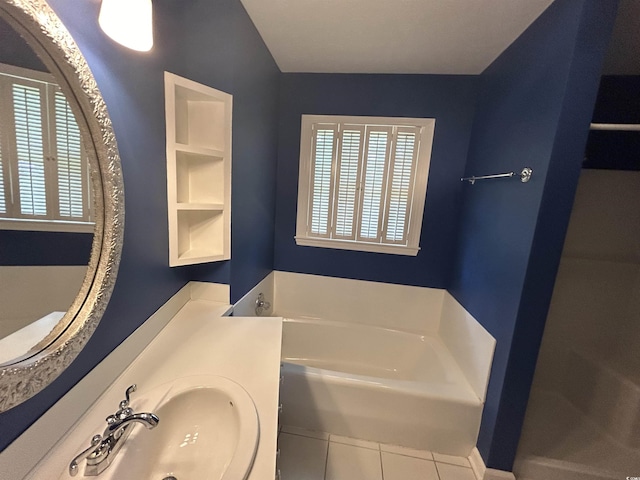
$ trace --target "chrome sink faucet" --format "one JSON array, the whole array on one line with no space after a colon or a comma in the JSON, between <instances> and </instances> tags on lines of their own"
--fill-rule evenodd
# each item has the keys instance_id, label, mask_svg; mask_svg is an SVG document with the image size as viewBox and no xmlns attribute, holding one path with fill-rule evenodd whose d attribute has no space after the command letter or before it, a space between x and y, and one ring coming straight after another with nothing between
<instances>
[{"instance_id":1,"label":"chrome sink faucet","mask_svg":"<svg viewBox=\"0 0 640 480\"><path fill-rule=\"evenodd\" d=\"M78 473L79 467L78 462L84 459L86 463L84 476L96 476L103 472L112 462L118 452L130 434L134 423L140 423L148 429L152 429L158 425L159 419L154 413L135 413L130 406L130 394L137 390L135 384L126 389L125 399L120 402L118 410L113 415L109 415L106 419L107 425L102 435L96 435L92 438L90 446L75 457L69 465L69 475L74 476Z\"/></svg>"}]
</instances>

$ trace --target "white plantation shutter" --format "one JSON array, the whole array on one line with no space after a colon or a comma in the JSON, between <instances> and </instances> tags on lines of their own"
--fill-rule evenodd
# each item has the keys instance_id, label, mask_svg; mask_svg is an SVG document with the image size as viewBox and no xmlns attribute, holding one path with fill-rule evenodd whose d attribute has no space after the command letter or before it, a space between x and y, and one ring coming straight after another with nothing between
<instances>
[{"instance_id":1,"label":"white plantation shutter","mask_svg":"<svg viewBox=\"0 0 640 480\"><path fill-rule=\"evenodd\" d=\"M332 126L322 125L317 127L315 131L312 156L313 160L312 169L311 204L311 221L310 230L312 234L319 236L328 236L329 232L329 222L332 199L332 168L337 134L337 130L336 126Z\"/></svg>"},{"instance_id":2,"label":"white plantation shutter","mask_svg":"<svg viewBox=\"0 0 640 480\"><path fill-rule=\"evenodd\" d=\"M75 228L62 225L52 227L50 221L78 222L90 225L91 217L88 162L83 150L80 130L67 100L51 75L8 65L0 64L0 220L17 220L21 222L0 224L4 228L60 229Z\"/></svg>"},{"instance_id":3,"label":"white plantation shutter","mask_svg":"<svg viewBox=\"0 0 640 480\"><path fill-rule=\"evenodd\" d=\"M364 130L363 126L347 125L341 132L340 152L338 158L338 177L336 181L336 202L334 222L334 234L335 238L355 239L354 227L356 220L356 213L360 167L360 161L364 139Z\"/></svg>"},{"instance_id":4,"label":"white plantation shutter","mask_svg":"<svg viewBox=\"0 0 640 480\"><path fill-rule=\"evenodd\" d=\"M17 166L17 171L20 207L20 214L27 216L47 216L47 198L45 186L45 140L44 136L42 103L45 89L26 85L14 84L12 88Z\"/></svg>"},{"instance_id":5,"label":"white plantation shutter","mask_svg":"<svg viewBox=\"0 0 640 480\"><path fill-rule=\"evenodd\" d=\"M367 135L362 186L361 219L360 223L359 240L374 241L380 239L380 228L383 209L383 205L386 180L387 161L391 138L391 129L368 130Z\"/></svg>"},{"instance_id":6,"label":"white plantation shutter","mask_svg":"<svg viewBox=\"0 0 640 480\"><path fill-rule=\"evenodd\" d=\"M389 174L390 178L387 199L387 209L385 233L385 240L389 242L404 243L406 239L414 179L417 152L416 141L418 129L398 128L395 138L394 152L392 156Z\"/></svg>"},{"instance_id":7,"label":"white plantation shutter","mask_svg":"<svg viewBox=\"0 0 640 480\"><path fill-rule=\"evenodd\" d=\"M59 89L55 94L55 144L58 185L58 204L60 217L67 217L75 219L83 219L87 216L86 205L86 181L87 177L86 166L87 162L83 158L80 131L65 95Z\"/></svg>"},{"instance_id":8,"label":"white plantation shutter","mask_svg":"<svg viewBox=\"0 0 640 480\"><path fill-rule=\"evenodd\" d=\"M302 115L300 166L296 242L301 245L413 255L417 255L425 200L431 147L435 123L434 119L420 119L365 117L349 117Z\"/></svg>"}]
</instances>

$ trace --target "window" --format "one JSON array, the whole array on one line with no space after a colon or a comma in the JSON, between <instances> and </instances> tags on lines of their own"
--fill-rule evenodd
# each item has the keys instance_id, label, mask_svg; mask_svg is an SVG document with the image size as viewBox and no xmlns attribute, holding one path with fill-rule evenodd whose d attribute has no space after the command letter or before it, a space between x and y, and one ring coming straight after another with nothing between
<instances>
[{"instance_id":1,"label":"window","mask_svg":"<svg viewBox=\"0 0 640 480\"><path fill-rule=\"evenodd\" d=\"M92 231L88 163L83 150L80 130L67 100L52 76L48 74L7 65L0 64L0 228L7 229Z\"/></svg>"},{"instance_id":2,"label":"window","mask_svg":"<svg viewBox=\"0 0 640 480\"><path fill-rule=\"evenodd\" d=\"M302 115L297 225L295 238L298 245L369 251L417 256L425 200L431 150L435 123L435 119L352 117Z\"/></svg>"}]
</instances>

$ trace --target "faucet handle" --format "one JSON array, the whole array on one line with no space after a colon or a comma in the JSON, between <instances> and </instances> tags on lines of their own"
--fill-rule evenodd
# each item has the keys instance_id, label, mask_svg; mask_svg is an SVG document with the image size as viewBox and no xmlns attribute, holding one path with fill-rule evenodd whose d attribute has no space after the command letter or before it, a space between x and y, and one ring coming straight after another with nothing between
<instances>
[{"instance_id":1,"label":"faucet handle","mask_svg":"<svg viewBox=\"0 0 640 480\"><path fill-rule=\"evenodd\" d=\"M97 434L92 439L89 447L84 450L75 457L70 464L68 469L70 476L75 476L78 472L78 462L83 459L87 457L93 453L96 449L103 439L101 435Z\"/></svg>"},{"instance_id":2,"label":"faucet handle","mask_svg":"<svg viewBox=\"0 0 640 480\"><path fill-rule=\"evenodd\" d=\"M122 409L128 407L130 402L130 395L137 390L137 385L133 384L126 389L125 394L125 400L121 401L120 404L120 408Z\"/></svg>"},{"instance_id":3,"label":"faucet handle","mask_svg":"<svg viewBox=\"0 0 640 480\"><path fill-rule=\"evenodd\" d=\"M135 392L137 388L137 384L133 384L126 389L125 394L126 398L119 403L119 407L117 411L113 414L108 416L106 419L107 424L111 425L124 418L134 413L132 408L129 407L130 401L130 397L131 393Z\"/></svg>"}]
</instances>

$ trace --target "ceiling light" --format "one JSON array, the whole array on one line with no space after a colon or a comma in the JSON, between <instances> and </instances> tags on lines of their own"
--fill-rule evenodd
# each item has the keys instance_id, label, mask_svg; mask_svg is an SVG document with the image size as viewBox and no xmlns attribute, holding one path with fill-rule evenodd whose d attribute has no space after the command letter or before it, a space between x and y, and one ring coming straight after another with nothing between
<instances>
[{"instance_id":1,"label":"ceiling light","mask_svg":"<svg viewBox=\"0 0 640 480\"><path fill-rule=\"evenodd\" d=\"M153 45L152 18L152 5L151 0L102 0L102 4L99 15L99 23L103 31L110 37L117 42L131 49L139 51L149 51Z\"/></svg>"}]
</instances>

